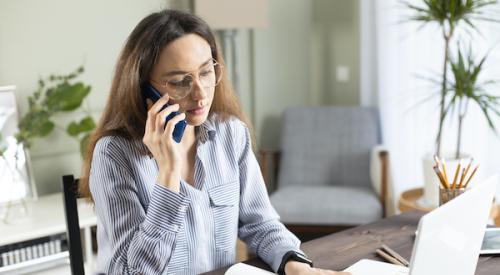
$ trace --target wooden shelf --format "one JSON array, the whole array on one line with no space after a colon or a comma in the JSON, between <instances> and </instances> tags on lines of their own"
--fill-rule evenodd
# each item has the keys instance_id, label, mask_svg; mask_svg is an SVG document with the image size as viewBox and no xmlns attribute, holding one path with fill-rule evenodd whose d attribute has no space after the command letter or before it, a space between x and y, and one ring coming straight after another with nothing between
<instances>
[{"instance_id":1,"label":"wooden shelf","mask_svg":"<svg viewBox=\"0 0 500 275\"><path fill-rule=\"evenodd\" d=\"M66 231L66 225L62 192L41 197L37 200L27 202L27 213L20 212L21 206L16 204L11 210L13 218L7 223L0 222L0 247L10 245L59 234L64 234ZM83 230L82 235L84 242L84 253L87 266L93 266L93 252L91 228L97 225L97 218L94 212L93 205L82 199L78 199L78 211L80 224L80 228Z\"/></svg>"}]
</instances>

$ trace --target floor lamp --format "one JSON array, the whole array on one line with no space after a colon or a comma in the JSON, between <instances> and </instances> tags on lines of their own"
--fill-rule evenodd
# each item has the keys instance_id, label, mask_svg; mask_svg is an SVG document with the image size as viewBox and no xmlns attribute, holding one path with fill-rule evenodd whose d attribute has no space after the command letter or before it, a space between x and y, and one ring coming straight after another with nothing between
<instances>
[{"instance_id":1,"label":"floor lamp","mask_svg":"<svg viewBox=\"0 0 500 275\"><path fill-rule=\"evenodd\" d=\"M239 77L238 50L236 45L238 30L246 29L262 28L268 26L268 19L267 0L254 0L250 1L246 0L194 0L193 5L193 12L204 19L210 25L212 29L216 31L220 34L222 51L228 67L228 72L233 82L236 92L239 93Z\"/></svg>"}]
</instances>

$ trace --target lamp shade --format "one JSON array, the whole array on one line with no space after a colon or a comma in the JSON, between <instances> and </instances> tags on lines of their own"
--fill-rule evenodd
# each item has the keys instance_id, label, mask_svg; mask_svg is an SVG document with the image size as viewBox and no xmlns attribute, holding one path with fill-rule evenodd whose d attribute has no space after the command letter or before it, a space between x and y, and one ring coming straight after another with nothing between
<instances>
[{"instance_id":1,"label":"lamp shade","mask_svg":"<svg viewBox=\"0 0 500 275\"><path fill-rule=\"evenodd\" d=\"M202 18L215 30L245 28L257 28L266 27L268 24L268 19L267 0L194 0L194 13Z\"/></svg>"}]
</instances>

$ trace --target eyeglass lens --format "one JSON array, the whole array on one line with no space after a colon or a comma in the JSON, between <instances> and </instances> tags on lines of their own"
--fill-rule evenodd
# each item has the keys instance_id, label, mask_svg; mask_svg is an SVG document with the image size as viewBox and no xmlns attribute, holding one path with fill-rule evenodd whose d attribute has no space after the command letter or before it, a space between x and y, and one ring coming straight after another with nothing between
<instances>
[{"instance_id":1,"label":"eyeglass lens","mask_svg":"<svg viewBox=\"0 0 500 275\"><path fill-rule=\"evenodd\" d=\"M218 63L214 63L206 67L201 69L198 75L200 83L203 88L211 88L217 86L221 79L222 74L221 71L221 67ZM184 76L181 80L177 81L171 81L167 82L170 88L170 96L179 99L187 96L192 91L194 83L194 77L189 74Z\"/></svg>"}]
</instances>

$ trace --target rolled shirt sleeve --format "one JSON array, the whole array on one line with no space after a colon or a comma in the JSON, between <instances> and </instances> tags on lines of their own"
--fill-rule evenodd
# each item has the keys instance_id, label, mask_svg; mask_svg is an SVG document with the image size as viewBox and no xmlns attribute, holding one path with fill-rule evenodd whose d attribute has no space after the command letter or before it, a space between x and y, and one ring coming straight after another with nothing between
<instances>
[{"instance_id":1,"label":"rolled shirt sleeve","mask_svg":"<svg viewBox=\"0 0 500 275\"><path fill-rule=\"evenodd\" d=\"M165 272L176 244L177 233L183 224L184 217L190 202L189 198L180 193L176 193L158 184L154 185L149 205L146 211L138 197L137 187L128 167L122 160L119 147L111 142L114 137L105 137L98 142L95 148L92 163L92 167L89 180L91 192L95 203L96 214L99 221L100 230L104 230L105 235L109 238L106 243L109 247L104 248L110 252L111 261L104 271L108 274L160 274Z\"/></svg>"},{"instance_id":2,"label":"rolled shirt sleeve","mask_svg":"<svg viewBox=\"0 0 500 275\"><path fill-rule=\"evenodd\" d=\"M267 192L263 178L256 158L252 150L250 134L246 126L239 121L241 127L237 127L236 134L239 138L240 145L239 154L239 168L241 191L239 218L239 237L246 242L252 252L255 253L276 271L281 263L283 255L290 250L301 252L300 247L300 240L288 230L279 220L279 216L271 204Z\"/></svg>"}]
</instances>

